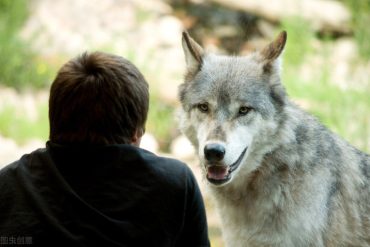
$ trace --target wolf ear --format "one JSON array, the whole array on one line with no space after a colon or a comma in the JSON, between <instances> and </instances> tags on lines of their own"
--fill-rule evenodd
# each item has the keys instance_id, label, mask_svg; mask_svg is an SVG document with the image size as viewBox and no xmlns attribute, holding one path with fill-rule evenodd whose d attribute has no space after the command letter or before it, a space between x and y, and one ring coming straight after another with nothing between
<instances>
[{"instance_id":1,"label":"wolf ear","mask_svg":"<svg viewBox=\"0 0 370 247\"><path fill-rule=\"evenodd\" d=\"M184 31L182 34L182 45L184 52L185 56L186 64L188 71L195 72L199 69L202 63L202 58L204 54L204 52L201 46L192 39L188 33Z\"/></svg>"},{"instance_id":2,"label":"wolf ear","mask_svg":"<svg viewBox=\"0 0 370 247\"><path fill-rule=\"evenodd\" d=\"M279 57L283 50L285 46L287 38L287 34L286 31L282 31L273 42L272 42L263 49L260 53L261 58L262 60L264 71L268 71L270 70L272 66L274 61Z\"/></svg>"}]
</instances>

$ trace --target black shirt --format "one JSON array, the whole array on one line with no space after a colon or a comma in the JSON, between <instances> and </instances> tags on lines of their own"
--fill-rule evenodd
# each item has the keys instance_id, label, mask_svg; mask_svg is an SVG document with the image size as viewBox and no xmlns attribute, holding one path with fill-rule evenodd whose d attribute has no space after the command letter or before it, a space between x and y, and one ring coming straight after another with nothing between
<instances>
[{"instance_id":1,"label":"black shirt","mask_svg":"<svg viewBox=\"0 0 370 247\"><path fill-rule=\"evenodd\" d=\"M26 238L35 246L198 246L209 246L206 217L202 198L196 181L190 169L184 164L176 160L157 156L147 151L131 145L86 146L64 146L48 142L45 149L39 149L0 170L0 236L12 238Z\"/></svg>"}]
</instances>

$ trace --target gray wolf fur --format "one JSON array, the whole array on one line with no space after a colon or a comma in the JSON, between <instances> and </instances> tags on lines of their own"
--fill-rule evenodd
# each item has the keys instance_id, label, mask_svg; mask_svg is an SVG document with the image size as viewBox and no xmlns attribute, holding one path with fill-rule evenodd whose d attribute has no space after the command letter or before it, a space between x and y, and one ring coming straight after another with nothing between
<instances>
[{"instance_id":1,"label":"gray wolf fur","mask_svg":"<svg viewBox=\"0 0 370 247\"><path fill-rule=\"evenodd\" d=\"M277 38L263 49L244 57L224 56L207 53L184 31L182 42L185 55L187 70L184 83L179 87L179 96L182 106L180 110L180 128L193 144L198 153L203 173L215 202L221 219L223 236L226 246L234 247L243 246L275 246L288 247L311 246L370 246L370 157L352 146L319 123L317 119L302 110L288 99L280 78L280 57L286 42L286 32L282 32Z\"/></svg>"}]
</instances>

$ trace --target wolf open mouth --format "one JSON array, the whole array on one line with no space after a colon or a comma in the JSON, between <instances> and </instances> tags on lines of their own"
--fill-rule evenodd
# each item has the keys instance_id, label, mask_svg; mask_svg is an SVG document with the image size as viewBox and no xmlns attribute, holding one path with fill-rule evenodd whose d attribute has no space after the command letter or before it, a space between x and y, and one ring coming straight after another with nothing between
<instances>
[{"instance_id":1,"label":"wolf open mouth","mask_svg":"<svg viewBox=\"0 0 370 247\"><path fill-rule=\"evenodd\" d=\"M230 180L232 172L236 170L239 166L246 152L247 148L245 148L239 157L234 163L229 166L225 165L212 165L207 167L207 180L212 183L218 185L222 184Z\"/></svg>"}]
</instances>

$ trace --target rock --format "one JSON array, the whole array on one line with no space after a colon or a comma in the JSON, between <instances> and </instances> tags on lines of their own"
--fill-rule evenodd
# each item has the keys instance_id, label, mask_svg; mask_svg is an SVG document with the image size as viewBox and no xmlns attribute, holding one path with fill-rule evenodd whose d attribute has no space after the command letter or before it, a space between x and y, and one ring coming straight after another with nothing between
<instances>
[{"instance_id":1,"label":"rock","mask_svg":"<svg viewBox=\"0 0 370 247\"><path fill-rule=\"evenodd\" d=\"M172 9L165 1L157 0L128 0L122 1L108 0L101 2L97 0L81 0L77 1L69 0L55 2L47 0L34 0L32 4L32 13L22 32L22 36L32 47L38 53L48 57L58 57L63 56L72 57L85 51L101 50L117 54L126 57L140 69L149 83L151 89L158 89L158 95L167 102L173 103L177 101L177 88L182 81L185 65L181 45L181 33L183 29L183 25L178 19L171 15Z\"/></svg>"},{"instance_id":2,"label":"rock","mask_svg":"<svg viewBox=\"0 0 370 247\"><path fill-rule=\"evenodd\" d=\"M19 101L19 96L15 89L13 88L8 87L0 86L0 111L9 106L16 105Z\"/></svg>"},{"instance_id":3,"label":"rock","mask_svg":"<svg viewBox=\"0 0 370 247\"><path fill-rule=\"evenodd\" d=\"M150 85L151 90L155 90L161 99L171 104L177 101L177 88L182 81L185 65L181 44L181 35L183 28L182 22L172 15L172 7L164 1L158 0L128 0L122 1L108 0L101 2L97 0L81 0L77 1L69 0L55 2L47 0L36 0L31 3L32 12L22 31L21 35L32 47L38 53L48 57L72 57L85 51L102 50L124 56L137 66L142 72Z\"/></svg>"},{"instance_id":4,"label":"rock","mask_svg":"<svg viewBox=\"0 0 370 247\"><path fill-rule=\"evenodd\" d=\"M159 14L162 15L170 14L172 12L172 8L164 1L160 0L144 0L146 1L140 0L130 0L135 3L136 6L146 11L154 12Z\"/></svg>"},{"instance_id":5,"label":"rock","mask_svg":"<svg viewBox=\"0 0 370 247\"><path fill-rule=\"evenodd\" d=\"M368 90L370 83L369 73L370 69L370 61L364 62L359 61L358 56L358 49L355 41L349 38L341 38L329 44L326 44L322 42L317 42L313 44L315 51L305 57L304 62L301 66L298 73L301 79L305 81L312 81L317 80L319 75L318 71L321 73L327 73L328 82L342 89ZM325 49L325 53L321 52Z\"/></svg>"},{"instance_id":6,"label":"rock","mask_svg":"<svg viewBox=\"0 0 370 247\"><path fill-rule=\"evenodd\" d=\"M154 19L150 22L144 23L141 27L141 31L138 31L137 36L137 40L141 40L142 51L139 51L138 56L142 56L140 60L144 61L145 65L144 65L150 73L151 77L147 77L148 82L155 85L152 86L160 98L167 102L172 104L177 101L177 93L179 84L182 83L182 76L185 71L185 61L181 45L181 35L183 29L182 24L177 18L170 16L164 16L158 19Z\"/></svg>"},{"instance_id":7,"label":"rock","mask_svg":"<svg viewBox=\"0 0 370 247\"><path fill-rule=\"evenodd\" d=\"M31 140L27 140L27 142L21 146L20 147L21 151L24 153L29 153L37 149L41 148L45 148L47 142L39 139L29 139Z\"/></svg>"},{"instance_id":8,"label":"rock","mask_svg":"<svg viewBox=\"0 0 370 247\"><path fill-rule=\"evenodd\" d=\"M11 139L0 136L0 169L4 166L10 163L19 158L21 158L18 156L19 150L18 152L18 147L15 141Z\"/></svg>"},{"instance_id":9,"label":"rock","mask_svg":"<svg viewBox=\"0 0 370 247\"><path fill-rule=\"evenodd\" d=\"M358 57L359 52L358 47L354 40L350 38L341 38L336 41L331 47L330 56L329 62L331 70L331 74L330 81L334 84L338 86L343 89L347 89L368 90L370 83L369 70L370 72L370 61L360 61Z\"/></svg>"},{"instance_id":10,"label":"rock","mask_svg":"<svg viewBox=\"0 0 370 247\"><path fill-rule=\"evenodd\" d=\"M0 102L0 112L6 110L12 110L14 115L21 115L25 117L31 121L36 121L39 117L39 112L37 107L47 105L48 103L49 92L46 90L41 90L37 92L28 92L18 93L15 89L8 87L0 87L0 99L2 99Z\"/></svg>"},{"instance_id":11,"label":"rock","mask_svg":"<svg viewBox=\"0 0 370 247\"><path fill-rule=\"evenodd\" d=\"M26 24L22 32L22 37L32 40L33 48L45 55L54 55L57 53L75 54L80 53L89 48L103 46L112 41L117 34L127 32L134 30L136 23L135 11L133 11L134 5L133 1L120 1L108 0L104 1L92 0L87 0L75 1L71 0L57 1L39 0L33 2L32 9L32 14Z\"/></svg>"},{"instance_id":12,"label":"rock","mask_svg":"<svg viewBox=\"0 0 370 247\"><path fill-rule=\"evenodd\" d=\"M331 75L330 80L336 85L343 89L351 88L355 88L357 82L355 80L356 75L351 71L352 69L351 64L357 56L357 47L353 40L347 38L345 39L339 39L333 44L332 49L330 53L331 55L329 60L331 71Z\"/></svg>"},{"instance_id":13,"label":"rock","mask_svg":"<svg viewBox=\"0 0 370 247\"><path fill-rule=\"evenodd\" d=\"M141 140L140 147L156 154L158 154L159 146L158 142L157 141L153 135L149 133L145 133Z\"/></svg>"},{"instance_id":14,"label":"rock","mask_svg":"<svg viewBox=\"0 0 370 247\"><path fill-rule=\"evenodd\" d=\"M169 15L172 9L169 5L162 1L156 0L146 0L145 4L139 0L128 0L124 1L106 0L102 2L97 0L78 0L80 1L67 0L54 2L47 0L32 1L32 14L23 29L22 34L23 38L30 41L36 51L44 55L53 56L61 54L75 55L87 50L103 49L105 46L114 52L118 50L143 50L147 52L159 46L150 46L153 41L157 44L163 42L163 38L167 42L171 39L173 45L176 34L173 30L173 26L179 26L175 18ZM147 23L152 23L151 38L142 37L147 31L145 27Z\"/></svg>"},{"instance_id":15,"label":"rock","mask_svg":"<svg viewBox=\"0 0 370 247\"><path fill-rule=\"evenodd\" d=\"M339 1L325 0L276 0L272 1L268 0L250 0L246 1L234 0L210 0L213 2L232 9L244 11L255 14L264 18L272 22L279 22L285 18L294 17L301 17L309 22L316 31L340 33L346 34L350 33L351 15L350 11Z\"/></svg>"},{"instance_id":16,"label":"rock","mask_svg":"<svg viewBox=\"0 0 370 247\"><path fill-rule=\"evenodd\" d=\"M274 40L276 34L275 30L276 30L275 26L273 25L269 22L265 20L262 19L257 22L258 29L262 34L263 37L266 37L266 39L273 40Z\"/></svg>"},{"instance_id":17,"label":"rock","mask_svg":"<svg viewBox=\"0 0 370 247\"><path fill-rule=\"evenodd\" d=\"M189 159L194 158L195 154L195 151L193 146L187 138L183 135L181 135L173 140L170 147L171 152L176 158L184 160L185 159Z\"/></svg>"},{"instance_id":18,"label":"rock","mask_svg":"<svg viewBox=\"0 0 370 247\"><path fill-rule=\"evenodd\" d=\"M4 166L10 163L19 159L25 154L29 153L39 148L44 148L45 146L45 142L41 140L36 139L32 139L28 141L23 145L19 146L14 140L0 136L0 169Z\"/></svg>"}]
</instances>

